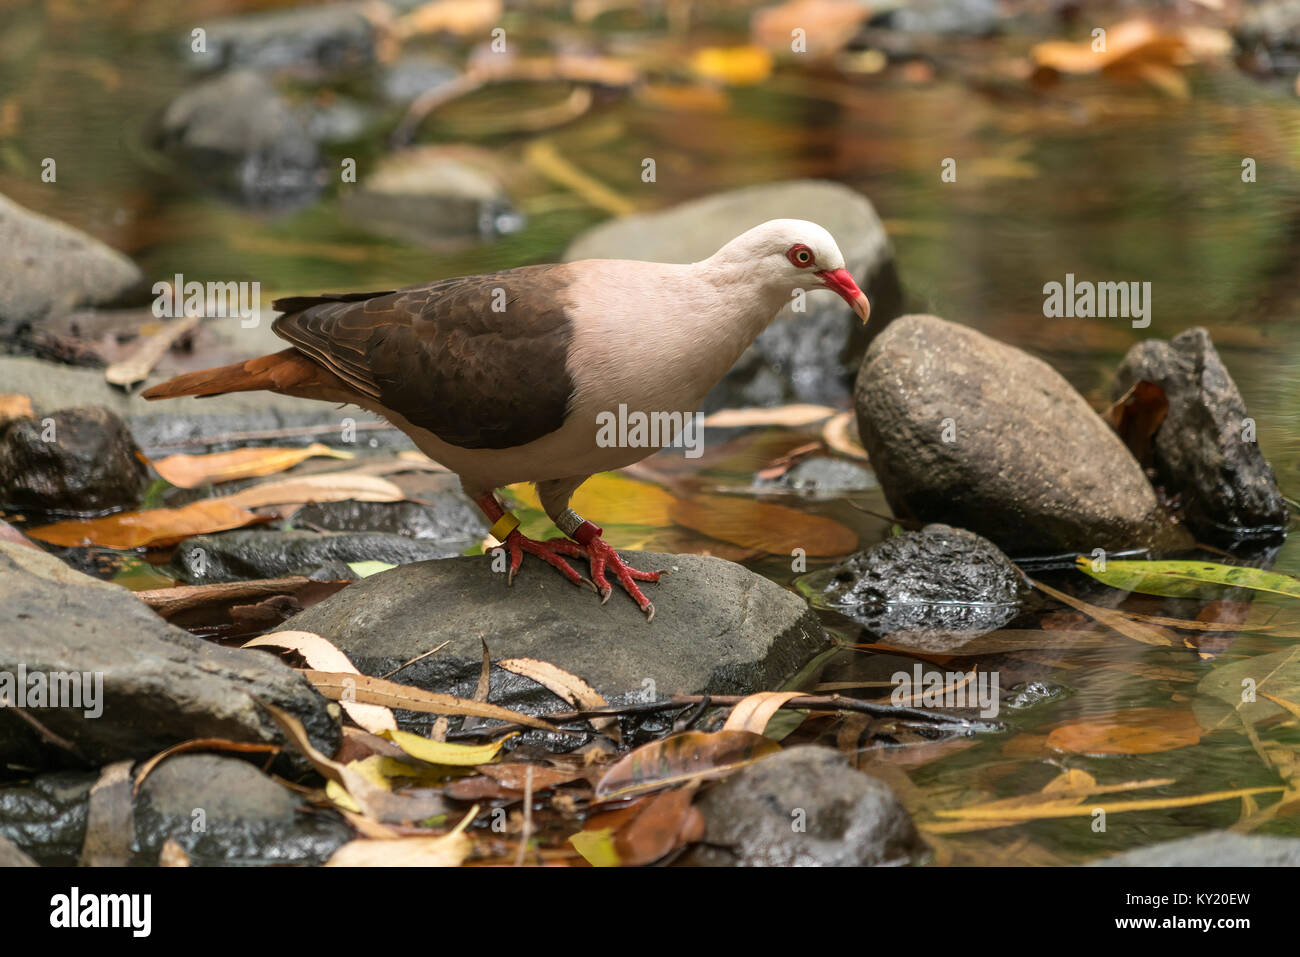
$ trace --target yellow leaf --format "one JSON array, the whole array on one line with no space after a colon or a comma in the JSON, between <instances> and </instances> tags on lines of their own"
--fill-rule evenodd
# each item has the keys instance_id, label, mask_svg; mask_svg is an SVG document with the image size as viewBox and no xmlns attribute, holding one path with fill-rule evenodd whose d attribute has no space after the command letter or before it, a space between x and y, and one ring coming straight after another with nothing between
<instances>
[{"instance_id":1,"label":"yellow leaf","mask_svg":"<svg viewBox=\"0 0 1300 957\"><path fill-rule=\"evenodd\" d=\"M691 58L691 68L701 77L734 86L754 85L767 79L773 68L772 54L763 48L752 46L725 47L711 47L700 49Z\"/></svg>"},{"instance_id":2,"label":"yellow leaf","mask_svg":"<svg viewBox=\"0 0 1300 957\"><path fill-rule=\"evenodd\" d=\"M585 830L572 835L569 840L576 850L594 867L611 867L618 866L620 862L613 840L613 829L604 828L590 831Z\"/></svg>"},{"instance_id":3,"label":"yellow leaf","mask_svg":"<svg viewBox=\"0 0 1300 957\"><path fill-rule=\"evenodd\" d=\"M488 744L478 745L465 745L436 741L411 733L394 730L384 730L379 735L396 744L408 754L428 763L449 766L474 766L488 763L496 757L504 742L519 734L514 732Z\"/></svg>"}]
</instances>

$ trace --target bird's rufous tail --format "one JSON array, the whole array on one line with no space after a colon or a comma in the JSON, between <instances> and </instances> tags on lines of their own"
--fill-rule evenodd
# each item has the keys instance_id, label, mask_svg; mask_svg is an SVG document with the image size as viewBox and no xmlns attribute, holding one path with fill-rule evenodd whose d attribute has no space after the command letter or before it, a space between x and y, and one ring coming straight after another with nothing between
<instances>
[{"instance_id":1,"label":"bird's rufous tail","mask_svg":"<svg viewBox=\"0 0 1300 957\"><path fill-rule=\"evenodd\" d=\"M285 394L314 396L313 385L318 388L334 378L313 360L294 349L287 349L280 352L225 366L196 371L178 376L145 390L141 396L151 400L187 396L210 396L233 392L263 390Z\"/></svg>"}]
</instances>

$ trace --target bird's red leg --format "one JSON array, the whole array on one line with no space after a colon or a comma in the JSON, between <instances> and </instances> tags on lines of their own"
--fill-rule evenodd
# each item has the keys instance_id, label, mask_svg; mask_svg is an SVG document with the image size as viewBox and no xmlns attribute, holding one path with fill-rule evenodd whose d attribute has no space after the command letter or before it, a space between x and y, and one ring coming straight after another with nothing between
<instances>
[{"instance_id":1,"label":"bird's red leg","mask_svg":"<svg viewBox=\"0 0 1300 957\"><path fill-rule=\"evenodd\" d=\"M510 559L508 577L508 584L512 584L521 564L524 552L536 555L558 570L575 585L595 585L583 577L569 565L562 555L573 553L553 547L557 543L570 546L574 543L559 539L543 542L528 538L518 531L518 520L502 507L494 494L490 492L477 498L476 503L493 524L491 535L506 546Z\"/></svg>"},{"instance_id":2,"label":"bird's red leg","mask_svg":"<svg viewBox=\"0 0 1300 957\"><path fill-rule=\"evenodd\" d=\"M590 563L591 577L603 602L607 602L613 590L605 575L606 568L611 569L624 589L647 616L647 622L654 619L654 606L637 585L638 581L659 582L663 571L646 572L633 568L623 561L614 548L602 539L602 528L584 519L571 509L566 509L555 522L574 542L553 538L547 544L566 554L586 557Z\"/></svg>"}]
</instances>

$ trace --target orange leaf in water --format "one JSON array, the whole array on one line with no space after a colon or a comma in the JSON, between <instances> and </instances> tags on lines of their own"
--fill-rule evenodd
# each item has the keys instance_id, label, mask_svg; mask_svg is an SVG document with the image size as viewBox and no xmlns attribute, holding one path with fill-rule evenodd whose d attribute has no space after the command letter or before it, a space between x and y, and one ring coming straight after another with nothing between
<instances>
[{"instance_id":1,"label":"orange leaf in water","mask_svg":"<svg viewBox=\"0 0 1300 957\"><path fill-rule=\"evenodd\" d=\"M855 532L836 521L782 506L761 502L748 498L714 495L704 495L674 502L671 519L678 524L717 539L767 553L789 555L796 547L809 556L824 557L847 554L855 550L859 540Z\"/></svg>"},{"instance_id":2,"label":"orange leaf in water","mask_svg":"<svg viewBox=\"0 0 1300 957\"><path fill-rule=\"evenodd\" d=\"M155 469L162 478L177 487L192 488L206 484L268 475L283 471L313 456L327 456L337 458L352 458L352 453L334 451L319 442L303 448L247 448L226 452L200 455L180 454L168 456L153 463Z\"/></svg>"},{"instance_id":3,"label":"orange leaf in water","mask_svg":"<svg viewBox=\"0 0 1300 957\"><path fill-rule=\"evenodd\" d=\"M1151 708L1136 708L1084 719L1058 727L1048 735L1047 746L1063 751L1086 754L1143 754L1167 751L1196 744L1201 738L1202 730L1192 711Z\"/></svg>"},{"instance_id":4,"label":"orange leaf in water","mask_svg":"<svg viewBox=\"0 0 1300 957\"><path fill-rule=\"evenodd\" d=\"M127 549L174 544L194 535L239 528L265 519L242 507L222 499L207 499L174 509L167 508L118 513L98 518L65 521L30 529L27 534L42 541L61 546L97 545L115 549Z\"/></svg>"}]
</instances>

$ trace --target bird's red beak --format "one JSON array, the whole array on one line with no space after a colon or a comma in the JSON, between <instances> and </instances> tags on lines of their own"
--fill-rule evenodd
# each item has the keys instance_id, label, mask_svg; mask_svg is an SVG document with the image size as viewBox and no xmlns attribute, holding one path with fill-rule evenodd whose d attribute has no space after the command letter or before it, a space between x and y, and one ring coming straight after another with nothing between
<instances>
[{"instance_id":1,"label":"bird's red beak","mask_svg":"<svg viewBox=\"0 0 1300 957\"><path fill-rule=\"evenodd\" d=\"M815 273L826 287L838 293L851 307L862 320L864 324L868 321L870 313L870 304L867 298L846 269L841 268L834 270L825 270Z\"/></svg>"}]
</instances>

